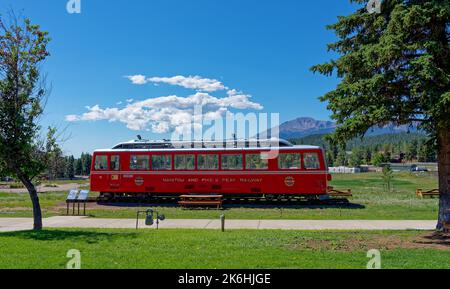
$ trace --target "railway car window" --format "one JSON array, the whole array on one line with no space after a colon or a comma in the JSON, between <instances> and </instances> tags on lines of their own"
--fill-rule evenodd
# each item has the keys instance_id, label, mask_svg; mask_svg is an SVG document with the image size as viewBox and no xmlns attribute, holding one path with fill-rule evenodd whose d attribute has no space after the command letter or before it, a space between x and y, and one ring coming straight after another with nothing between
<instances>
[{"instance_id":1,"label":"railway car window","mask_svg":"<svg viewBox=\"0 0 450 289\"><path fill-rule=\"evenodd\" d=\"M130 169L133 170L149 170L149 156L147 155L132 155L130 158Z\"/></svg>"},{"instance_id":2,"label":"railway car window","mask_svg":"<svg viewBox=\"0 0 450 289\"><path fill-rule=\"evenodd\" d=\"M241 155L222 155L222 169L225 170L243 170L243 156Z\"/></svg>"},{"instance_id":3,"label":"railway car window","mask_svg":"<svg viewBox=\"0 0 450 289\"><path fill-rule=\"evenodd\" d=\"M195 170L195 155L176 155L175 158L175 169L178 170Z\"/></svg>"},{"instance_id":4,"label":"railway car window","mask_svg":"<svg viewBox=\"0 0 450 289\"><path fill-rule=\"evenodd\" d=\"M262 158L261 154L247 154L246 157L246 169L251 170L263 170L268 169L268 160Z\"/></svg>"},{"instance_id":5,"label":"railway car window","mask_svg":"<svg viewBox=\"0 0 450 289\"><path fill-rule=\"evenodd\" d=\"M95 170L108 170L108 157L106 156L96 156L95 161Z\"/></svg>"},{"instance_id":6,"label":"railway car window","mask_svg":"<svg viewBox=\"0 0 450 289\"><path fill-rule=\"evenodd\" d=\"M152 158L152 166L153 170L171 170L172 168L172 156L170 155L153 155Z\"/></svg>"},{"instance_id":7,"label":"railway car window","mask_svg":"<svg viewBox=\"0 0 450 289\"><path fill-rule=\"evenodd\" d=\"M110 164L111 166L111 170L118 171L120 170L120 156L111 156Z\"/></svg>"},{"instance_id":8,"label":"railway car window","mask_svg":"<svg viewBox=\"0 0 450 289\"><path fill-rule=\"evenodd\" d=\"M198 155L198 169L201 170L218 170L219 168L219 156L217 155L207 154L209 155Z\"/></svg>"},{"instance_id":9,"label":"railway car window","mask_svg":"<svg viewBox=\"0 0 450 289\"><path fill-rule=\"evenodd\" d=\"M304 164L305 168L311 170L315 170L320 169L320 164L319 157L317 153L308 153L304 154Z\"/></svg>"},{"instance_id":10,"label":"railway car window","mask_svg":"<svg viewBox=\"0 0 450 289\"><path fill-rule=\"evenodd\" d=\"M279 169L290 170L296 170L301 169L301 154L295 153L286 153L284 154L280 154L278 159Z\"/></svg>"}]
</instances>

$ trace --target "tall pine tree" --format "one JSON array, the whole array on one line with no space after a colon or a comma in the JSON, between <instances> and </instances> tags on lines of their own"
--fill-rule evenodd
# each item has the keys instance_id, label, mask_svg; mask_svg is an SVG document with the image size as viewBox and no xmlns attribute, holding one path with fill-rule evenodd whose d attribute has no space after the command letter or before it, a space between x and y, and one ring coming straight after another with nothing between
<instances>
[{"instance_id":1,"label":"tall pine tree","mask_svg":"<svg viewBox=\"0 0 450 289\"><path fill-rule=\"evenodd\" d=\"M340 58L312 67L312 71L331 76L334 72L341 80L336 89L323 96L321 100L328 103L339 126L332 138L335 141L342 141L364 135L372 126L392 123L400 125L417 123L436 140L439 166L440 202L438 229L443 229L444 223L450 221L450 60L449 38L450 0L383 0L380 13L370 13L366 7L368 0L349 0L363 6L354 13L345 17L339 17L337 23L327 27L337 33L338 41L328 45L329 50L339 54Z\"/></svg>"}]
</instances>

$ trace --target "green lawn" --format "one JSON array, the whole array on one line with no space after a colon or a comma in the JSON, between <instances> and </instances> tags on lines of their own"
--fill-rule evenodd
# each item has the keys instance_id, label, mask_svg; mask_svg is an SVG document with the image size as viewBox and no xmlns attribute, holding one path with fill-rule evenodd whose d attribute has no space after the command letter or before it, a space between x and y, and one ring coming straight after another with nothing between
<instances>
[{"instance_id":1,"label":"green lawn","mask_svg":"<svg viewBox=\"0 0 450 289\"><path fill-rule=\"evenodd\" d=\"M404 232L310 232L288 231L233 231L225 232L205 230L78 230L51 230L40 232L28 232L0 233L0 268L64 268L69 260L66 256L69 249L75 249L81 251L81 268L171 268L175 269L198 268L252 269L265 268L366 268L368 250L375 249L381 250L382 268L450 268L450 250L441 243L448 242L449 238L432 241L427 237L433 233L412 231Z\"/></svg>"},{"instance_id":2,"label":"green lawn","mask_svg":"<svg viewBox=\"0 0 450 289\"><path fill-rule=\"evenodd\" d=\"M55 184L59 185L66 184L82 184L89 183L89 180L87 179L78 179L74 180L61 180L47 181L43 181L42 183L43 185L48 184Z\"/></svg>"},{"instance_id":3,"label":"green lawn","mask_svg":"<svg viewBox=\"0 0 450 289\"><path fill-rule=\"evenodd\" d=\"M420 188L428 190L437 188L437 177L426 174L395 173L393 184L393 192L384 192L381 174L371 173L367 174L345 175L334 175L334 180L331 185L338 189L353 189L354 197L350 199L353 205L340 207L318 206L227 206L224 211L208 210L183 210L175 206L152 206L172 219L187 218L217 218L224 213L228 219L311 219L315 220L326 219L345 219L426 220L432 220L437 218L438 199L418 199L415 194L416 189ZM27 194L12 194L0 193L0 217L31 217L31 205ZM89 206L88 212L92 217L103 218L135 218L137 208L101 206ZM65 213L64 201L67 193L49 193L40 195L41 202L45 216L60 215Z\"/></svg>"},{"instance_id":4,"label":"green lawn","mask_svg":"<svg viewBox=\"0 0 450 289\"><path fill-rule=\"evenodd\" d=\"M32 215L31 202L28 193L8 193L0 192L0 217L31 217ZM39 194L40 202L43 212L51 215L55 215L54 208L56 207L64 201L67 196L67 192L56 192L52 193L47 193Z\"/></svg>"}]
</instances>

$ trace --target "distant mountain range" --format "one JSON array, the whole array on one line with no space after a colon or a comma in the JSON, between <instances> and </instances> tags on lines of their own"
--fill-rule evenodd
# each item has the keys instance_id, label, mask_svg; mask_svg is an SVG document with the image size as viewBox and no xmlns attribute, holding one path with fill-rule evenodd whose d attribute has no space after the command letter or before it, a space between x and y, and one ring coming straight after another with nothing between
<instances>
[{"instance_id":1,"label":"distant mountain range","mask_svg":"<svg viewBox=\"0 0 450 289\"><path fill-rule=\"evenodd\" d=\"M331 133L335 130L337 126L334 122L330 121L326 121L316 120L312 118L308 117L301 117L294 120L286 122L280 125L279 129L280 137L286 139L296 139L301 138L312 135L321 135ZM384 127L376 127L372 129L367 132L367 136L373 136L387 134L410 132L414 133L419 132L416 126L410 127L406 125L400 126L388 125Z\"/></svg>"}]
</instances>

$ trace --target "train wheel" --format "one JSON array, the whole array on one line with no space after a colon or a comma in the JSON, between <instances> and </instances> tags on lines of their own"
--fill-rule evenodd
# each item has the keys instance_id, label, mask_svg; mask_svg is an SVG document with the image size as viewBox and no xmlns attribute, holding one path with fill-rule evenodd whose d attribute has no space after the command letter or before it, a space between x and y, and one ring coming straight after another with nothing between
<instances>
[{"instance_id":1,"label":"train wheel","mask_svg":"<svg viewBox=\"0 0 450 289\"><path fill-rule=\"evenodd\" d=\"M101 202L111 202L111 201L113 198L114 197L112 193L100 193L99 200Z\"/></svg>"}]
</instances>

